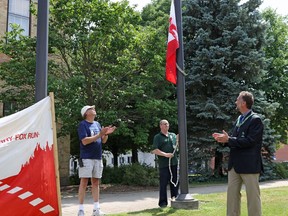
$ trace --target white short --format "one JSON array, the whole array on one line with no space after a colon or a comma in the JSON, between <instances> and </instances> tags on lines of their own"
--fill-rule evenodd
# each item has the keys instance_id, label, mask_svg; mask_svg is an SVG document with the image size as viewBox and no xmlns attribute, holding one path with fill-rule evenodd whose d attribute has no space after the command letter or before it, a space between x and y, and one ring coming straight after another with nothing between
<instances>
[{"instance_id":1,"label":"white short","mask_svg":"<svg viewBox=\"0 0 288 216\"><path fill-rule=\"evenodd\" d=\"M79 167L78 174L79 172L79 178L99 178L99 180L102 176L103 168L103 164L102 160L92 159L82 159L83 163L83 167Z\"/></svg>"}]
</instances>

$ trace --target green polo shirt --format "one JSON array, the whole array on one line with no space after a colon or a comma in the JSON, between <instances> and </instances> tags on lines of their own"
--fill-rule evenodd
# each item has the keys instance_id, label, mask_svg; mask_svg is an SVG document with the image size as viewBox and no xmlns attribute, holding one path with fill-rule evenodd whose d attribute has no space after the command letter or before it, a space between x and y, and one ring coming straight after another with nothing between
<instances>
[{"instance_id":1,"label":"green polo shirt","mask_svg":"<svg viewBox=\"0 0 288 216\"><path fill-rule=\"evenodd\" d=\"M153 145L153 150L156 149L158 149L166 153L172 153L174 152L174 148L176 148L176 134L174 133L168 132L168 136L167 136L160 132L154 136ZM157 155L158 157L159 168L169 167L169 158L162 156ZM171 158L171 165L177 165L178 163L177 156L178 158L177 152L176 150L174 157Z\"/></svg>"}]
</instances>

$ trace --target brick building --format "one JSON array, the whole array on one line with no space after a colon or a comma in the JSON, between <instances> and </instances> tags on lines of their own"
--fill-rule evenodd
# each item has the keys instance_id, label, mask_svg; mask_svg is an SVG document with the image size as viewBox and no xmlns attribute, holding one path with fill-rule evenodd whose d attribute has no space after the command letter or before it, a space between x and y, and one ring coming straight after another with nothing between
<instances>
[{"instance_id":1,"label":"brick building","mask_svg":"<svg viewBox=\"0 0 288 216\"><path fill-rule=\"evenodd\" d=\"M284 143L275 153L275 162L288 162L288 145L284 145Z\"/></svg>"},{"instance_id":2,"label":"brick building","mask_svg":"<svg viewBox=\"0 0 288 216\"><path fill-rule=\"evenodd\" d=\"M5 32L10 32L11 28L10 24L18 24L24 30L23 35L28 36L35 37L37 33L37 21L36 17L32 16L30 9L30 3L35 3L37 8L37 0L0 0L0 35L1 39L4 36ZM60 179L61 185L65 185L69 184L69 170L70 148L70 141L69 136L65 137L58 138L57 144L58 142L59 167ZM0 118L5 116L6 112L9 108L9 102L0 101ZM2 53L0 53L0 63L9 60L9 57ZM2 89L1 86L1 79L0 82L0 89Z\"/></svg>"}]
</instances>

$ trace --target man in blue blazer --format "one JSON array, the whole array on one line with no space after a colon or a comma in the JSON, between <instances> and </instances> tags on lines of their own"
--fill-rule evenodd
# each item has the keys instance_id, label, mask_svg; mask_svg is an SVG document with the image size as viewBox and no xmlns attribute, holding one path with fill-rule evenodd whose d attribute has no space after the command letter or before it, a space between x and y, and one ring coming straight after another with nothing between
<instances>
[{"instance_id":1,"label":"man in blue blazer","mask_svg":"<svg viewBox=\"0 0 288 216\"><path fill-rule=\"evenodd\" d=\"M263 167L261 154L263 131L263 124L259 116L251 110L254 100L252 93L245 91L241 91L235 103L238 110L241 114L235 123L231 135L223 130L223 133L214 133L213 136L215 140L230 148L230 152L228 166L228 178L227 201L227 216L240 216L241 204L241 188L243 183L245 184L247 199L248 216L261 216L261 203L259 183L259 178L260 174L263 170Z\"/></svg>"}]
</instances>

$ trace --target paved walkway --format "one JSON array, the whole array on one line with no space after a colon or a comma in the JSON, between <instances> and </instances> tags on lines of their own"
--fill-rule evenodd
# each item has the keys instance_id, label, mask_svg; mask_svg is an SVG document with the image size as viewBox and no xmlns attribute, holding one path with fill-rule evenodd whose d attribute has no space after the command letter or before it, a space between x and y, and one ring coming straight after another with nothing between
<instances>
[{"instance_id":1,"label":"paved walkway","mask_svg":"<svg viewBox=\"0 0 288 216\"><path fill-rule=\"evenodd\" d=\"M100 195L100 202L101 210L107 214L113 214L127 212L139 211L147 209L158 208L158 191L143 191L139 192L131 192L109 193L104 193ZM62 216L76 216L78 211L78 203L77 194L72 195L67 195L62 197ZM208 186L206 187L202 186L189 188L189 193L193 195L198 194L203 194L225 192L228 185L224 184L222 185ZM288 180L278 180L276 181L269 181L260 183L260 189L266 188L288 186ZM91 215L93 206L92 204L93 202L91 195L87 193L84 206L85 206L85 215Z\"/></svg>"}]
</instances>

